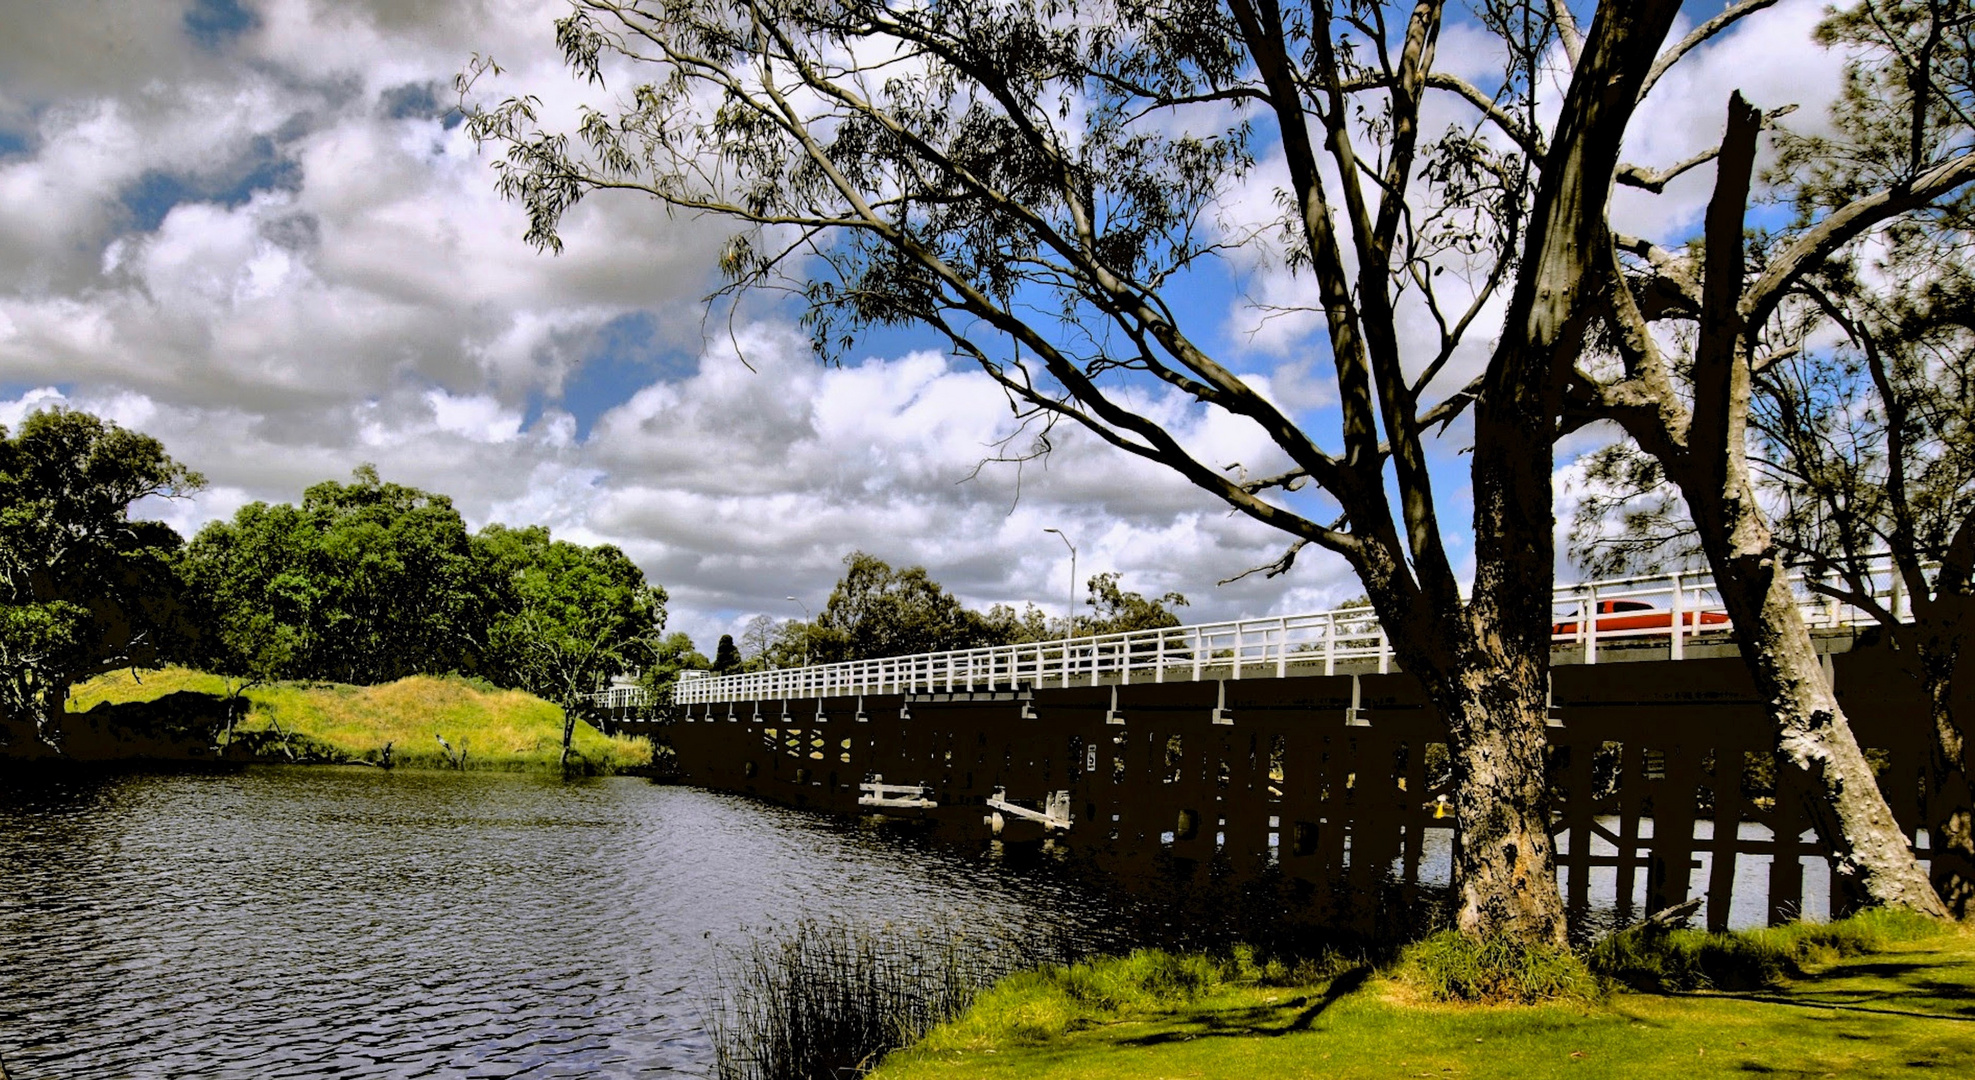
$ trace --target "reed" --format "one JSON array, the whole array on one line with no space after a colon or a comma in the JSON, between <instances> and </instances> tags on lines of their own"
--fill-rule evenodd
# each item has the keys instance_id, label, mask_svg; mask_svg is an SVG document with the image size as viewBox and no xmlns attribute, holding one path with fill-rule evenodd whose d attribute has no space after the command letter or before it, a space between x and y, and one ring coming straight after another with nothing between
<instances>
[{"instance_id":1,"label":"reed","mask_svg":"<svg viewBox=\"0 0 1975 1080\"><path fill-rule=\"evenodd\" d=\"M1075 948L1064 935L1025 933L1022 937L965 932L946 922L917 927L875 926L804 919L783 933L757 937L724 955L719 969L721 992L707 1024L715 1045L715 1076L721 1080L820 1080L861 1076L884 1056L965 1011L977 993L1015 971L1069 960Z\"/></svg>"}]
</instances>

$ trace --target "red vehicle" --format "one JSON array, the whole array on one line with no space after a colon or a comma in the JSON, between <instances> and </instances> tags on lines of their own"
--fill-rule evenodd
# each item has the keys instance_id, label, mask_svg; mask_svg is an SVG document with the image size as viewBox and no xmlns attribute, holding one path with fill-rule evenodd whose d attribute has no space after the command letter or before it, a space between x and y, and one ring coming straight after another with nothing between
<instances>
[{"instance_id":1,"label":"red vehicle","mask_svg":"<svg viewBox=\"0 0 1975 1080\"><path fill-rule=\"evenodd\" d=\"M1651 636L1654 631L1670 634L1675 625L1673 612L1640 601L1622 600L1605 600L1597 603L1593 626L1599 635L1626 633L1636 636ZM1688 611L1681 614L1680 624L1691 632L1728 624L1730 618L1724 613ZM1580 624L1576 619L1553 624L1553 636L1575 638L1580 632Z\"/></svg>"}]
</instances>

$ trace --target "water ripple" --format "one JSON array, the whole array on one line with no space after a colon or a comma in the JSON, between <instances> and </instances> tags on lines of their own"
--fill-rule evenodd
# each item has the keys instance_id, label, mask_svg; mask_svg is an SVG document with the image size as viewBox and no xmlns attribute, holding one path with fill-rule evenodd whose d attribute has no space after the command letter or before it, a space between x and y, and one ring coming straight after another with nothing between
<instances>
[{"instance_id":1,"label":"water ripple","mask_svg":"<svg viewBox=\"0 0 1975 1080\"><path fill-rule=\"evenodd\" d=\"M1031 919L1098 925L1105 907L1066 876L1016 869L891 828L789 811L737 798L623 778L567 785L523 776L265 768L230 774L65 778L0 790L0 1050L16 1080L229 1077L621 1078L703 1074L712 1055L702 1030L720 948L809 914L907 923L940 917L1007 929Z\"/></svg>"}]
</instances>

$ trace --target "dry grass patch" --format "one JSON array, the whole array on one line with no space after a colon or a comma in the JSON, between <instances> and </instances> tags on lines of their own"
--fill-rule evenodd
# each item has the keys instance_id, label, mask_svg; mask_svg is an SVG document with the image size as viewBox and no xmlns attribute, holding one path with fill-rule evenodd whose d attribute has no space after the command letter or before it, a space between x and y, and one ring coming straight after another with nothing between
<instances>
[{"instance_id":1,"label":"dry grass patch","mask_svg":"<svg viewBox=\"0 0 1975 1080\"><path fill-rule=\"evenodd\" d=\"M523 769L555 767L560 751L562 712L557 706L521 691L499 689L482 680L453 677L415 676L371 688L329 683L278 683L253 687L246 692L250 710L235 732L241 742L262 746L279 760L291 749L301 756L340 761L381 761L387 745L394 765L418 768L453 768L438 739L444 738L457 752L464 747L466 768ZM69 707L80 712L98 703L152 700L181 690L224 697L227 682L215 675L175 667L151 671L110 673L74 688ZM623 736L608 737L581 723L576 727L573 748L588 769L612 771L650 763L650 744Z\"/></svg>"}]
</instances>

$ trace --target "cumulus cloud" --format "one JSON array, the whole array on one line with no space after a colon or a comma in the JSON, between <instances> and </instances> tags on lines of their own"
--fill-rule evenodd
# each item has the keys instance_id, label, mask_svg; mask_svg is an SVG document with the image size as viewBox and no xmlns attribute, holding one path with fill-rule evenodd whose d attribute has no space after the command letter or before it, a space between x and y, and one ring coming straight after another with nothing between
<instances>
[{"instance_id":1,"label":"cumulus cloud","mask_svg":"<svg viewBox=\"0 0 1975 1080\"><path fill-rule=\"evenodd\" d=\"M1290 579L1212 583L1280 554L1283 538L1226 510L1169 473L1059 425L1046 459L982 464L1032 445L985 376L909 344L833 368L815 362L801 333L772 309L709 325L701 303L724 231L716 224L671 216L636 196L589 199L566 219L560 258L528 249L520 209L496 197L488 164L450 114L452 77L474 53L494 56L506 71L486 92L536 95L553 123L594 93L569 75L553 45L554 0L271 0L249 5L162 2L114 7L64 5L0 15L0 424L53 404L84 408L152 433L212 482L196 499L147 508L186 533L255 499L295 500L305 486L373 461L388 478L451 494L471 522L540 522L575 540L618 543L673 593L674 622L707 645L757 612L788 617L819 606L851 548L922 565L973 604L1032 600L1060 613L1069 569L1055 527L1078 543L1080 574L1122 570L1129 589L1187 592L1200 620L1312 609L1359 591L1335 561L1309 556ZM1808 49L1764 44L1806 36L1817 5L1787 0L1756 26L1689 60L1653 96L1650 129L1628 150L1649 165L1685 156L1709 137L1731 84L1768 106L1795 99L1811 114L1828 77ZM1255 304L1297 307L1309 291L1260 245L1228 261L1229 283L1182 300L1207 311L1216 350L1297 415L1318 415L1331 401L1319 327L1306 312L1263 319ZM1135 398L1211 465L1266 470L1275 453L1252 427L1144 389ZM1230 230L1272 217L1280 163L1266 161L1225 209ZM1677 232L1699 202L1678 185L1663 203L1619 203L1652 236ZM1477 78L1494 66L1485 41L1456 26L1441 48ZM1432 349L1432 325L1415 311L1405 323L1410 353ZM1446 378L1473 370L1491 334L1483 331Z\"/></svg>"}]
</instances>

